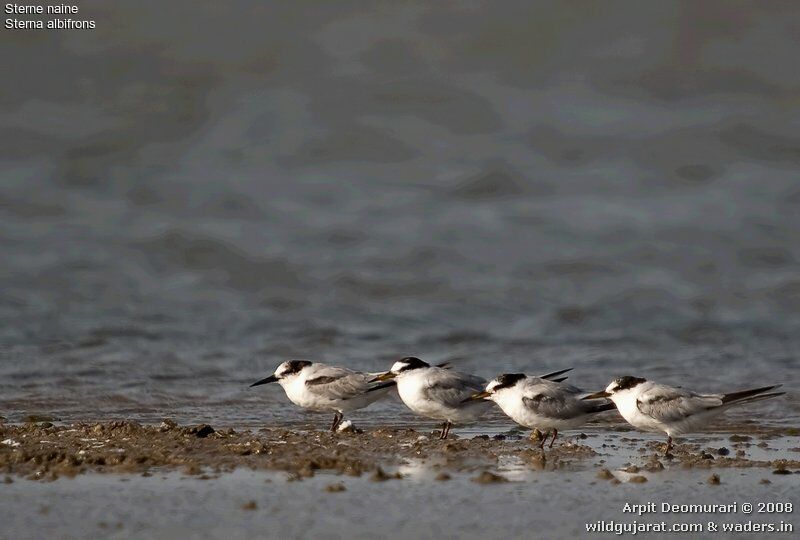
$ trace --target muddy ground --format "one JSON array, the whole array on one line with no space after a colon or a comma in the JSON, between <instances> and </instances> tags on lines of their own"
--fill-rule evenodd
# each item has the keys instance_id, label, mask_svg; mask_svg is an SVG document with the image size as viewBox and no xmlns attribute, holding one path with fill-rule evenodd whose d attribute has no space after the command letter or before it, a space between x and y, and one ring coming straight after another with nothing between
<instances>
[{"instance_id":1,"label":"muddy ground","mask_svg":"<svg viewBox=\"0 0 800 540\"><path fill-rule=\"evenodd\" d=\"M441 471L435 478L446 481L449 472L475 473L475 481L480 483L503 482L505 477L495 474L501 463L511 462L533 470L564 470L598 468L598 479L617 480L619 476L608 472L614 455L621 454L633 457L614 469L629 474L627 481L636 482L639 472L655 473L671 468L699 469L757 467L776 474L800 473L800 441L793 448L790 442L798 436L795 428L755 428L743 425L736 434L726 435L725 444L706 444L703 439L677 444L670 456L664 456L662 443L639 438L636 432L611 432L593 436L573 434L558 441L552 449L540 450L536 442L517 432L461 439L456 436L444 441L438 439L435 432L421 432L406 428L379 428L332 434L327 432L279 428L240 431L232 428L217 429L208 425L179 426L168 419L158 425L143 425L133 422L85 423L63 425L41 422L0 426L0 472L8 483L18 476L36 480L53 480L85 473L126 473L148 475L164 471L175 471L202 478L211 478L238 468L287 472L289 480L300 480L322 472L353 476L367 475L372 481L402 478L401 474L392 472L405 463L422 461L434 471ZM772 441L782 440L782 450L769 449Z\"/></svg>"}]
</instances>

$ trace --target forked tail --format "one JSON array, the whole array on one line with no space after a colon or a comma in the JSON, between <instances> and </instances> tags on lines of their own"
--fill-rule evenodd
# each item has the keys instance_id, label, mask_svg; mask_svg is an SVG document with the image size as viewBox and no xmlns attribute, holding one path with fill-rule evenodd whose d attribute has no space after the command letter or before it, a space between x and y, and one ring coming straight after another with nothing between
<instances>
[{"instance_id":1,"label":"forked tail","mask_svg":"<svg viewBox=\"0 0 800 540\"><path fill-rule=\"evenodd\" d=\"M723 395L722 400L722 404L747 403L767 399L785 394L785 392L777 392L765 393L780 387L780 384L771 386L739 391Z\"/></svg>"},{"instance_id":2,"label":"forked tail","mask_svg":"<svg viewBox=\"0 0 800 540\"><path fill-rule=\"evenodd\" d=\"M539 376L540 379L552 380L556 382L561 382L569 377L565 377L558 379L553 378L573 370L575 368L567 368L558 371Z\"/></svg>"}]
</instances>

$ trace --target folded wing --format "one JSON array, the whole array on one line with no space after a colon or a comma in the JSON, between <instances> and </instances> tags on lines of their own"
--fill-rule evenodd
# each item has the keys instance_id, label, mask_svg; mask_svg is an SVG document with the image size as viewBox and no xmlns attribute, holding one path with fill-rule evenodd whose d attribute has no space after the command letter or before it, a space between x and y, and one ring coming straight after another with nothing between
<instances>
[{"instance_id":1,"label":"folded wing","mask_svg":"<svg viewBox=\"0 0 800 540\"><path fill-rule=\"evenodd\" d=\"M350 399L364 394L371 386L368 381L372 378L369 374L354 371L334 366L327 366L318 370L305 381L306 389L311 393L330 399Z\"/></svg>"},{"instance_id":2,"label":"folded wing","mask_svg":"<svg viewBox=\"0 0 800 540\"><path fill-rule=\"evenodd\" d=\"M522 401L524 405L537 415L557 419L570 419L593 412L597 404L580 400L581 390L573 386L546 380L536 380L532 379L528 383L523 394Z\"/></svg>"},{"instance_id":3,"label":"folded wing","mask_svg":"<svg viewBox=\"0 0 800 540\"><path fill-rule=\"evenodd\" d=\"M703 395L694 393L678 388L666 386L655 386L637 399L637 407L641 413L658 421L669 422L675 422L720 406L723 404L722 396L713 394Z\"/></svg>"},{"instance_id":4,"label":"folded wing","mask_svg":"<svg viewBox=\"0 0 800 540\"><path fill-rule=\"evenodd\" d=\"M484 389L486 384L485 380L479 377L475 376L447 370L437 370L433 376L429 377L428 383L422 391L425 397L430 400L455 408L462 406L463 400Z\"/></svg>"}]
</instances>

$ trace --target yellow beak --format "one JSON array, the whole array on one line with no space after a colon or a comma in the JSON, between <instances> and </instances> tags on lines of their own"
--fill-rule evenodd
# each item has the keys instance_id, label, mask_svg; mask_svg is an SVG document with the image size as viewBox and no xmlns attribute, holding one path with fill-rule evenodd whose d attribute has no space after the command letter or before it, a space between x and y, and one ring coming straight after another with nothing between
<instances>
[{"instance_id":1,"label":"yellow beak","mask_svg":"<svg viewBox=\"0 0 800 540\"><path fill-rule=\"evenodd\" d=\"M472 401L476 401L485 399L492 394L489 392L484 391L477 393L461 401L464 403Z\"/></svg>"},{"instance_id":2,"label":"yellow beak","mask_svg":"<svg viewBox=\"0 0 800 540\"><path fill-rule=\"evenodd\" d=\"M602 391L596 392L586 396L581 399L585 400L596 399L607 398L611 396L612 395L604 390Z\"/></svg>"},{"instance_id":3,"label":"yellow beak","mask_svg":"<svg viewBox=\"0 0 800 540\"><path fill-rule=\"evenodd\" d=\"M390 380L396 377L396 374L395 374L390 371L385 373L384 373L377 376L369 381L370 383L374 382Z\"/></svg>"}]
</instances>

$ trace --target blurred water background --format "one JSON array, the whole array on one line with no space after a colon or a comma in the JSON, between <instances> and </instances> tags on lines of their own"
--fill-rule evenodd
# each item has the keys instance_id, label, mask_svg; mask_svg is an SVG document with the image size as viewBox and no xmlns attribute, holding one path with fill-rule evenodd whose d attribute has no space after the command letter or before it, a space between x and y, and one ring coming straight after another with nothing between
<instances>
[{"instance_id":1,"label":"blurred water background","mask_svg":"<svg viewBox=\"0 0 800 540\"><path fill-rule=\"evenodd\" d=\"M798 423L800 327L800 42L800 10L793 1L279 2L186 0L121 2L81 0L81 18L97 19L96 31L0 31L3 80L0 93L0 414L11 421L42 413L62 419L159 418L247 425L309 421L289 404L279 388L247 388L287 358L306 358L377 371L410 354L434 361L457 358L459 368L489 377L501 372L576 367L570 381L593 390L617 375L629 373L713 391L784 381L792 395L758 409L768 421ZM389 402L354 417L364 422L413 422L404 408Z\"/></svg>"}]
</instances>

